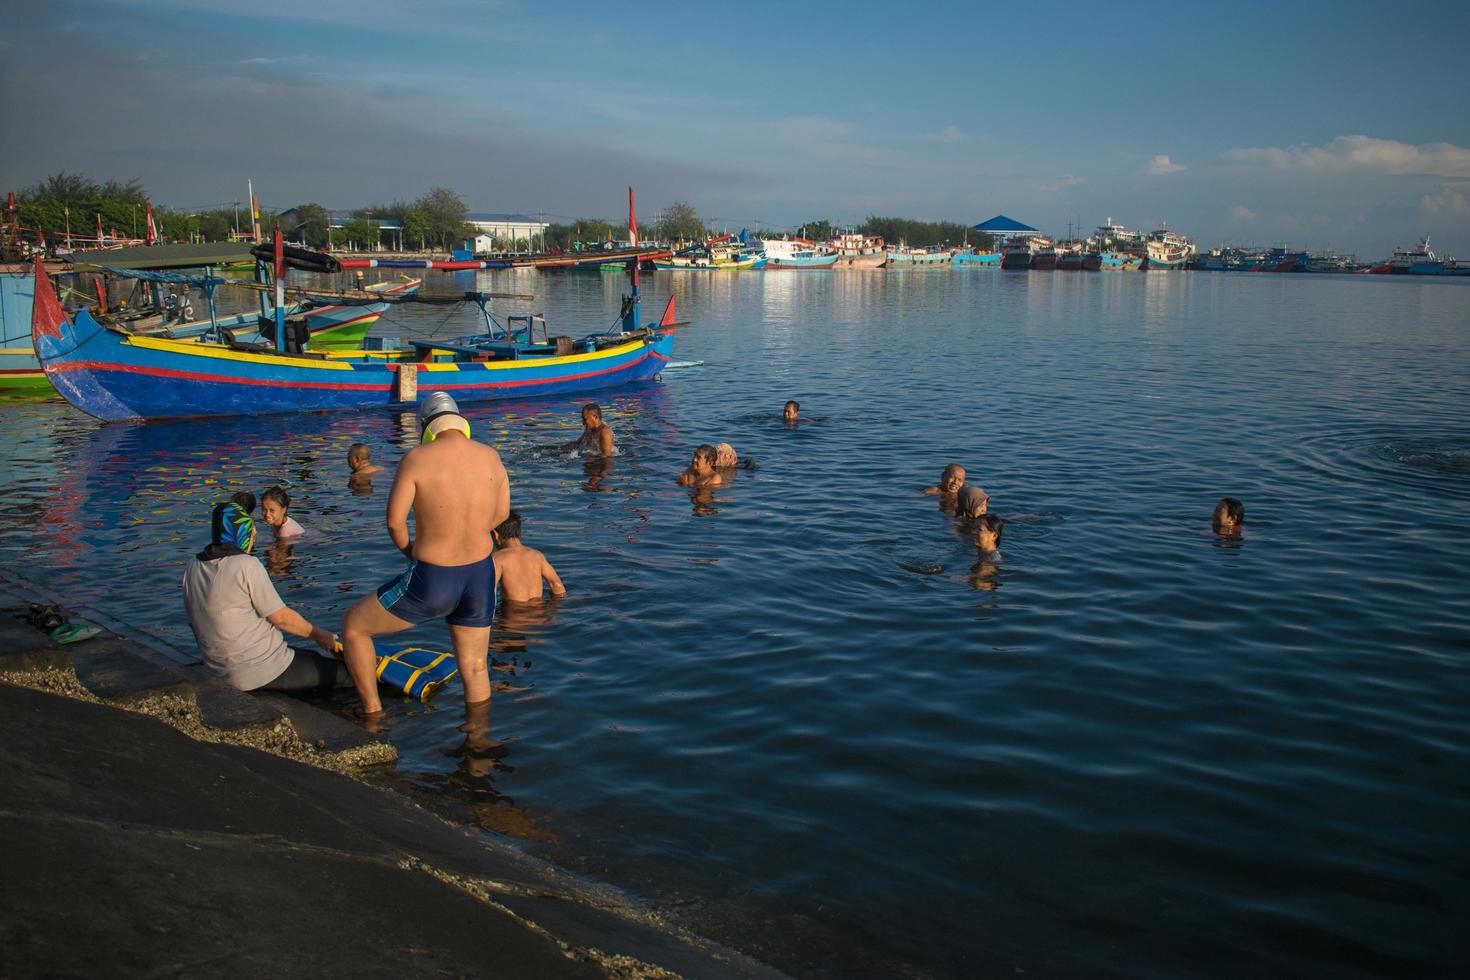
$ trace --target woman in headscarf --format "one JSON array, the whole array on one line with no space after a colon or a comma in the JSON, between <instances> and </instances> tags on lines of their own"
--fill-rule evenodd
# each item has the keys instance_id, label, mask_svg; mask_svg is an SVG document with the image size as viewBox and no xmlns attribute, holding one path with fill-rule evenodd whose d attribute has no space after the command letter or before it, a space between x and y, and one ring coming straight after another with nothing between
<instances>
[{"instance_id":1,"label":"woman in headscarf","mask_svg":"<svg viewBox=\"0 0 1470 980\"><path fill-rule=\"evenodd\" d=\"M335 657L336 638L330 631L314 626L282 601L260 561L249 554L257 536L254 520L237 502L216 504L211 515L211 544L189 561L182 582L186 615L208 668L238 690L308 691L352 684L344 663ZM294 650L287 645L282 632L313 640L328 657L309 650Z\"/></svg>"}]
</instances>

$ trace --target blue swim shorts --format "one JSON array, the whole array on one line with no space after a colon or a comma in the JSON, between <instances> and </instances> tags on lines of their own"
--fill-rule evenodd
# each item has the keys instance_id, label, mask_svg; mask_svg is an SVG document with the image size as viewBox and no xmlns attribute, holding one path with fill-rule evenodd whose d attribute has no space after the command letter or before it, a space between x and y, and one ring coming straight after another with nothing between
<instances>
[{"instance_id":1,"label":"blue swim shorts","mask_svg":"<svg viewBox=\"0 0 1470 980\"><path fill-rule=\"evenodd\" d=\"M494 611L495 567L493 554L478 562L460 566L440 566L414 560L404 573L378 588L377 596L384 609L403 620L415 624L442 617L451 626L490 627Z\"/></svg>"}]
</instances>

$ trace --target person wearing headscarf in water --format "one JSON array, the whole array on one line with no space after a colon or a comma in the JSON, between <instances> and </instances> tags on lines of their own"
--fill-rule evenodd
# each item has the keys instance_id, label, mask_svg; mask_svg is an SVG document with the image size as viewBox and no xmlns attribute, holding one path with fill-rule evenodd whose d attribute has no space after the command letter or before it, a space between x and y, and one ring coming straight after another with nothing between
<instances>
[{"instance_id":1,"label":"person wearing headscarf in water","mask_svg":"<svg viewBox=\"0 0 1470 980\"><path fill-rule=\"evenodd\" d=\"M182 579L183 599L187 618L208 669L239 690L307 691L348 685L352 682L343 662L334 658L337 638L329 631L314 625L282 601L260 561L249 553L256 541L256 524L250 515L236 502L216 504L211 515L211 544L189 561ZM309 650L294 650L288 646L282 632L314 641L328 657Z\"/></svg>"}]
</instances>

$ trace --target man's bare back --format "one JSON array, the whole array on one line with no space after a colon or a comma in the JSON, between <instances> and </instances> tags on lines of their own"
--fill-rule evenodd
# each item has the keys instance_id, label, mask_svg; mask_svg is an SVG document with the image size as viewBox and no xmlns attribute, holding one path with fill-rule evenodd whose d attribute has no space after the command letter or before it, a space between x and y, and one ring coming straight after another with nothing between
<instances>
[{"instance_id":1,"label":"man's bare back","mask_svg":"<svg viewBox=\"0 0 1470 980\"><path fill-rule=\"evenodd\" d=\"M566 589L554 569L539 550L522 545L517 538L502 542L495 554L495 572L503 600L507 602L527 602L540 601L543 596L543 579L555 597L565 595Z\"/></svg>"},{"instance_id":2,"label":"man's bare back","mask_svg":"<svg viewBox=\"0 0 1470 980\"><path fill-rule=\"evenodd\" d=\"M432 442L409 451L400 462L387 505L387 526L394 543L409 557L440 566L463 566L484 559L494 549L490 533L508 515L510 505L507 475L498 453L491 447L472 440L457 431L443 432ZM415 519L414 537L410 541L407 521L411 509Z\"/></svg>"}]
</instances>

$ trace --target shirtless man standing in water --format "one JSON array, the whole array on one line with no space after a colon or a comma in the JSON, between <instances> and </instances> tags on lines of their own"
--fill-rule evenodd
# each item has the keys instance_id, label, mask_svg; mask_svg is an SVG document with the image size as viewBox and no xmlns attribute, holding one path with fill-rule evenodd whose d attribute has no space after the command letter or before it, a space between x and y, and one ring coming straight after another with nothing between
<instances>
[{"instance_id":1,"label":"shirtless man standing in water","mask_svg":"<svg viewBox=\"0 0 1470 980\"><path fill-rule=\"evenodd\" d=\"M348 612L341 627L346 663L367 716L380 713L373 636L395 633L442 616L449 627L467 705L489 700L491 692L487 663L495 577L492 532L509 514L509 480L497 451L469 438L469 425L448 393L436 392L426 396L419 409L424 442L401 459L387 503L387 529L394 543L411 561L406 571L354 605ZM414 512L416 538L409 537L408 516Z\"/></svg>"},{"instance_id":2,"label":"shirtless man standing in water","mask_svg":"<svg viewBox=\"0 0 1470 980\"><path fill-rule=\"evenodd\" d=\"M575 441L565 444L564 448L571 449L592 456L611 457L615 451L614 435L611 429L603 420L601 408L596 403L588 403L581 409L581 416L584 429L582 435Z\"/></svg>"}]
</instances>

